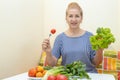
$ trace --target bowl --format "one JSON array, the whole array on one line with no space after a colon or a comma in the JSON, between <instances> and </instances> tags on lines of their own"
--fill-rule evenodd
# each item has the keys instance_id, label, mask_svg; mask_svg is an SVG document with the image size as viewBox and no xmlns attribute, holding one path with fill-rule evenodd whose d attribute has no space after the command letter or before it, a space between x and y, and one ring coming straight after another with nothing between
<instances>
[{"instance_id":1,"label":"bowl","mask_svg":"<svg viewBox=\"0 0 120 80\"><path fill-rule=\"evenodd\" d=\"M40 77L28 77L28 80L42 80L42 78Z\"/></svg>"}]
</instances>

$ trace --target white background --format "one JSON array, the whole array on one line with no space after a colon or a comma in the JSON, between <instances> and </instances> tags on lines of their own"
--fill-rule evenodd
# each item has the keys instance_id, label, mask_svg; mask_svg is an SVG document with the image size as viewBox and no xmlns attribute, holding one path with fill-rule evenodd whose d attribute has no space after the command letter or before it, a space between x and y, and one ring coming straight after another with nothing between
<instances>
[{"instance_id":1,"label":"white background","mask_svg":"<svg viewBox=\"0 0 120 80\"><path fill-rule=\"evenodd\" d=\"M69 2L74 1L78 2L81 6L84 14L82 26L80 27L91 32L95 34L96 29L99 27L109 27L114 35L115 35L116 41L116 42L110 45L108 49L115 50L120 50L120 22L120 4L120 0L0 0L0 79L4 78L9 77L13 75L28 71L29 68L33 67L38 64L40 56L41 48L41 44L44 38L47 38L50 32L50 29L54 28L58 31L57 32L56 34L51 36L51 45L53 45L54 40L57 35L58 34L66 30L68 27L65 20L65 11L67 6Z\"/></svg>"}]
</instances>

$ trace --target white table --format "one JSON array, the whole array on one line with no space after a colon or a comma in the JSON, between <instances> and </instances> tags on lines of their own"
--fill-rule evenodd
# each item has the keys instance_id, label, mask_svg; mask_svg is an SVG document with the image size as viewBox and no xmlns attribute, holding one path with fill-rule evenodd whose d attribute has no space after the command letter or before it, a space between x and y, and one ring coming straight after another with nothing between
<instances>
[{"instance_id":1,"label":"white table","mask_svg":"<svg viewBox=\"0 0 120 80\"><path fill-rule=\"evenodd\" d=\"M114 76L109 74L100 74L92 73L88 73L88 74L92 80L115 80ZM4 80L28 80L28 73L26 73L28 72L17 75L7 78L3 79Z\"/></svg>"}]
</instances>

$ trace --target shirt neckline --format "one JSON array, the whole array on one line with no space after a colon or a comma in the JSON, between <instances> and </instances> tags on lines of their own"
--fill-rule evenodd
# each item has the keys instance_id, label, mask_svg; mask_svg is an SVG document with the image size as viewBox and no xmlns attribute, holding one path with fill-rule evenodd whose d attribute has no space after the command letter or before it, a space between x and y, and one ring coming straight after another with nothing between
<instances>
[{"instance_id":1,"label":"shirt neckline","mask_svg":"<svg viewBox=\"0 0 120 80\"><path fill-rule=\"evenodd\" d=\"M79 38L84 36L87 32L86 30L82 35L74 37L69 36L64 33L66 32L63 32L64 35L69 38Z\"/></svg>"}]
</instances>

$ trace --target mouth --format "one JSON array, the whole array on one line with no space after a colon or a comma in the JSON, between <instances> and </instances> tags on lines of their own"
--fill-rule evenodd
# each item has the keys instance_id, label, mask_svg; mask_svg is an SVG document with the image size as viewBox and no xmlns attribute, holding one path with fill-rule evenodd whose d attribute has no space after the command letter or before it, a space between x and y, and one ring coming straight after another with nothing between
<instances>
[{"instance_id":1,"label":"mouth","mask_svg":"<svg viewBox=\"0 0 120 80\"><path fill-rule=\"evenodd\" d=\"M76 23L71 23L72 26L76 26L78 24Z\"/></svg>"}]
</instances>

